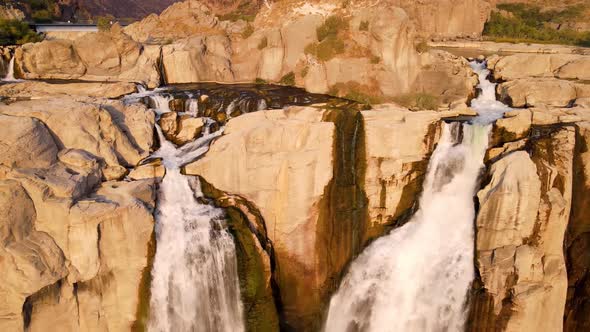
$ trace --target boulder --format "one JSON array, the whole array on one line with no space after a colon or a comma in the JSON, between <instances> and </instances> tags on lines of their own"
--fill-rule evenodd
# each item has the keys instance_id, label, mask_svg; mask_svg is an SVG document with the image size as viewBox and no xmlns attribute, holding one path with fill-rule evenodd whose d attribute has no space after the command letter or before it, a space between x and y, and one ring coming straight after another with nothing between
<instances>
[{"instance_id":1,"label":"boulder","mask_svg":"<svg viewBox=\"0 0 590 332\"><path fill-rule=\"evenodd\" d=\"M128 177L133 180L151 179L158 178L160 179L164 177L166 173L165 167L159 161L155 161L150 163L138 166L129 173Z\"/></svg>"},{"instance_id":2,"label":"boulder","mask_svg":"<svg viewBox=\"0 0 590 332\"><path fill-rule=\"evenodd\" d=\"M188 115L180 116L179 121L177 132L174 138L175 143L182 145L192 141L196 139L200 135L205 124L204 118L195 118Z\"/></svg>"},{"instance_id":3,"label":"boulder","mask_svg":"<svg viewBox=\"0 0 590 332\"><path fill-rule=\"evenodd\" d=\"M16 116L0 115L0 126L3 130L0 136L0 164L10 168L14 167L37 168L44 168L49 166L57 160L57 148L52 136L42 122L34 118L23 116L24 117Z\"/></svg>"},{"instance_id":4,"label":"boulder","mask_svg":"<svg viewBox=\"0 0 590 332\"><path fill-rule=\"evenodd\" d=\"M517 110L511 111L505 113L503 118L498 120L494 123L490 145L494 147L502 144L508 142L516 141L528 137L530 132L532 121L532 112L529 110Z\"/></svg>"},{"instance_id":5,"label":"boulder","mask_svg":"<svg viewBox=\"0 0 590 332\"><path fill-rule=\"evenodd\" d=\"M523 54L521 53L500 57L497 61L487 64L493 72L495 80L512 80L530 77L556 77L556 73L558 73L560 68L565 67L564 75L569 74L572 67L577 67L577 65L572 65L568 68L568 64L575 63L581 59L587 58L587 56L572 54Z\"/></svg>"},{"instance_id":6,"label":"boulder","mask_svg":"<svg viewBox=\"0 0 590 332\"><path fill-rule=\"evenodd\" d=\"M527 78L525 79L520 79L500 84L497 89L503 101L514 107L527 107L543 105L558 107L565 107L571 104L577 98L578 94L575 83L569 81L554 79L537 79Z\"/></svg>"}]
</instances>

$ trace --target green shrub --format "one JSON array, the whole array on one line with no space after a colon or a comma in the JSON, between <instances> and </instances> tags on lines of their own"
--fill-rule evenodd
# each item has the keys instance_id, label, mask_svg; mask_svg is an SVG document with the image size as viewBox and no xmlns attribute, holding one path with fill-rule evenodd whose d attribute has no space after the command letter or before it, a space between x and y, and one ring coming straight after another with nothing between
<instances>
[{"instance_id":1,"label":"green shrub","mask_svg":"<svg viewBox=\"0 0 590 332\"><path fill-rule=\"evenodd\" d=\"M337 36L333 36L326 39L319 43L313 43L306 46L304 51L307 54L313 55L317 58L322 61L327 61L333 58L339 54L344 53L345 49L345 44Z\"/></svg>"},{"instance_id":2,"label":"green shrub","mask_svg":"<svg viewBox=\"0 0 590 332\"><path fill-rule=\"evenodd\" d=\"M378 56L374 56L376 55L372 56L371 57L370 62L373 64L377 64L381 62L381 58Z\"/></svg>"},{"instance_id":3,"label":"green shrub","mask_svg":"<svg viewBox=\"0 0 590 332\"><path fill-rule=\"evenodd\" d=\"M37 42L42 40L42 36L37 34L31 29L27 23L16 20L0 20L0 45L20 45L31 42Z\"/></svg>"},{"instance_id":4,"label":"green shrub","mask_svg":"<svg viewBox=\"0 0 590 332\"><path fill-rule=\"evenodd\" d=\"M109 31L111 27L111 21L112 23L115 19L113 16L109 15L105 16L101 16L97 17L97 26L99 31Z\"/></svg>"},{"instance_id":5,"label":"green shrub","mask_svg":"<svg viewBox=\"0 0 590 332\"><path fill-rule=\"evenodd\" d=\"M261 78L256 78L254 82L256 84L267 84L269 83L265 80Z\"/></svg>"},{"instance_id":6,"label":"green shrub","mask_svg":"<svg viewBox=\"0 0 590 332\"><path fill-rule=\"evenodd\" d=\"M295 84L295 76L294 72L289 72L281 78L279 82L281 85L294 86Z\"/></svg>"},{"instance_id":7,"label":"green shrub","mask_svg":"<svg viewBox=\"0 0 590 332\"><path fill-rule=\"evenodd\" d=\"M266 36L262 38L258 45L258 49L261 50L267 47L268 45L268 40Z\"/></svg>"},{"instance_id":8,"label":"green shrub","mask_svg":"<svg viewBox=\"0 0 590 332\"><path fill-rule=\"evenodd\" d=\"M572 6L560 11L555 10L545 11L541 11L539 7L523 4L500 4L497 8L510 12L513 17L507 17L497 12L492 13L490 19L485 25L483 35L497 41L520 42L553 43L583 46L590 46L590 32L579 32L567 29L553 29L547 25L553 23L558 24L567 21L583 19L580 16L585 8L578 6Z\"/></svg>"},{"instance_id":9,"label":"green shrub","mask_svg":"<svg viewBox=\"0 0 590 332\"><path fill-rule=\"evenodd\" d=\"M245 39L249 37L254 33L254 29L252 25L248 24L242 33L242 37Z\"/></svg>"},{"instance_id":10,"label":"green shrub","mask_svg":"<svg viewBox=\"0 0 590 332\"><path fill-rule=\"evenodd\" d=\"M347 22L343 19L337 16L329 16L321 26L317 28L316 32L318 41L321 42L326 39L331 38L336 38L339 31L347 27Z\"/></svg>"},{"instance_id":11,"label":"green shrub","mask_svg":"<svg viewBox=\"0 0 590 332\"><path fill-rule=\"evenodd\" d=\"M426 93L411 93L398 96L393 100L400 105L411 109L426 110L437 110L440 103L440 98L436 96Z\"/></svg>"},{"instance_id":12,"label":"green shrub","mask_svg":"<svg viewBox=\"0 0 590 332\"><path fill-rule=\"evenodd\" d=\"M360 25L359 26L359 31L368 31L369 29L369 22L367 21L361 21Z\"/></svg>"}]
</instances>

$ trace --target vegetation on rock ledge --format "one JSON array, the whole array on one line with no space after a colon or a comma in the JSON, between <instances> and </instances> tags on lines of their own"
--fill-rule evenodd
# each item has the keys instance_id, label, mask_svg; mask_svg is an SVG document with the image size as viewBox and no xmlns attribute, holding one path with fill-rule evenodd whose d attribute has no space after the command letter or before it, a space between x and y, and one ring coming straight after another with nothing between
<instances>
[{"instance_id":1,"label":"vegetation on rock ledge","mask_svg":"<svg viewBox=\"0 0 590 332\"><path fill-rule=\"evenodd\" d=\"M37 34L31 29L27 23L16 20L0 20L0 45L20 45L31 42L37 42L42 40L42 36Z\"/></svg>"},{"instance_id":2,"label":"vegetation on rock ledge","mask_svg":"<svg viewBox=\"0 0 590 332\"><path fill-rule=\"evenodd\" d=\"M507 41L508 42L523 42L554 43L583 46L590 47L590 32L582 32L560 27L565 22L579 19L584 12L584 8L580 6L570 6L563 10L555 10L541 11L540 7L523 4L499 4L497 8L509 14L498 12L492 13L490 20L486 23L483 34L497 42Z\"/></svg>"}]
</instances>

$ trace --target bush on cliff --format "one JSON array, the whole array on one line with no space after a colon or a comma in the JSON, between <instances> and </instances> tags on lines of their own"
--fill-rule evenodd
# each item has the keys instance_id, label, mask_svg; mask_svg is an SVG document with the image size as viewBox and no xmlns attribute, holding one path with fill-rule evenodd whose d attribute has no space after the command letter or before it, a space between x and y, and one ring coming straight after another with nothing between
<instances>
[{"instance_id":1,"label":"bush on cliff","mask_svg":"<svg viewBox=\"0 0 590 332\"><path fill-rule=\"evenodd\" d=\"M560 27L561 23L578 20L580 15L583 15L584 7L572 6L560 11L553 10L549 11L541 11L539 7L522 4L502 4L497 7L511 14L505 15L499 12L492 13L490 20L486 23L483 34L491 38L495 41L522 42L554 43L583 46L590 46L590 32L580 32L569 29L557 29L550 26L552 25Z\"/></svg>"},{"instance_id":2,"label":"bush on cliff","mask_svg":"<svg viewBox=\"0 0 590 332\"><path fill-rule=\"evenodd\" d=\"M36 33L30 28L28 24L17 20L0 20L0 45L4 46L9 45L20 45L31 42L35 42L39 41L43 38Z\"/></svg>"}]
</instances>

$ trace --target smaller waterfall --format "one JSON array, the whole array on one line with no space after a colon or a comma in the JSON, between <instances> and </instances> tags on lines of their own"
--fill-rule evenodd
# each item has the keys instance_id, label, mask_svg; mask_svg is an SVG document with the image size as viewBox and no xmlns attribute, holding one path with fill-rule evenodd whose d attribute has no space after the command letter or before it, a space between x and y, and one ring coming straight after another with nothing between
<instances>
[{"instance_id":1,"label":"smaller waterfall","mask_svg":"<svg viewBox=\"0 0 590 332\"><path fill-rule=\"evenodd\" d=\"M160 128L156 126L161 146L151 157L161 158L166 170L166 174L160 186L156 216L156 231L157 247L152 274L149 330L157 332L177 331L182 332L239 332L244 330L244 326L234 241L226 229L224 210L202 202L203 197L198 180L182 175L180 171L181 167L206 153L211 142L222 134L222 129L210 134L206 129L202 137L179 148L165 139ZM168 97L155 95L151 97L157 108L158 115L169 112Z\"/></svg>"},{"instance_id":2,"label":"smaller waterfall","mask_svg":"<svg viewBox=\"0 0 590 332\"><path fill-rule=\"evenodd\" d=\"M19 82L23 80L17 79L14 76L15 56L13 55L8 65L7 73L6 75L2 80L2 81L9 82Z\"/></svg>"}]
</instances>

